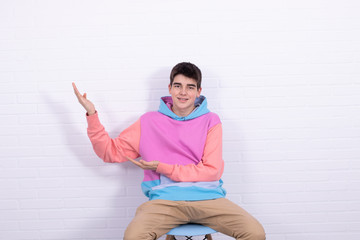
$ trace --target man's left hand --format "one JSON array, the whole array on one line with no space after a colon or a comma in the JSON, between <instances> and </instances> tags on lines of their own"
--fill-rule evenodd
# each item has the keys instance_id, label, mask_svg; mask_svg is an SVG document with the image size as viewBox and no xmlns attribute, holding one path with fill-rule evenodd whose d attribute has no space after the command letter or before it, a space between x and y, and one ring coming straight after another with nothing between
<instances>
[{"instance_id":1,"label":"man's left hand","mask_svg":"<svg viewBox=\"0 0 360 240\"><path fill-rule=\"evenodd\" d=\"M152 161L148 162L141 159L138 161L135 160L128 157L126 157L127 159L139 167L145 170L156 170L158 166L159 162L160 161Z\"/></svg>"}]
</instances>

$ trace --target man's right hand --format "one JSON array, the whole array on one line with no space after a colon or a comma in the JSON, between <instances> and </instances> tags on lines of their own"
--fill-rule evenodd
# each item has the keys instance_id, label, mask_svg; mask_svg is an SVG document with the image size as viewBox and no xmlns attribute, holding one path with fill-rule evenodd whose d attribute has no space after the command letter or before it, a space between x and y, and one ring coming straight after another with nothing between
<instances>
[{"instance_id":1,"label":"man's right hand","mask_svg":"<svg viewBox=\"0 0 360 240\"><path fill-rule=\"evenodd\" d=\"M81 95L76 86L74 82L72 84L75 94L78 99L79 103L84 107L88 114L88 115L92 115L96 112L94 104L86 98L86 93L85 93L82 95Z\"/></svg>"}]
</instances>

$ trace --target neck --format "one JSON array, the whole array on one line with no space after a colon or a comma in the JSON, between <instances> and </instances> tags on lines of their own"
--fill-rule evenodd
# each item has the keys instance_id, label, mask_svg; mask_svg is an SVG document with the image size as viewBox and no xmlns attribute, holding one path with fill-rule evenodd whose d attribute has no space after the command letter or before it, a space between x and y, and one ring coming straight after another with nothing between
<instances>
[{"instance_id":1,"label":"neck","mask_svg":"<svg viewBox=\"0 0 360 240\"><path fill-rule=\"evenodd\" d=\"M187 109L177 109L173 107L175 106L172 106L171 109L177 116L184 117L188 116L195 108L195 106L191 107L193 108Z\"/></svg>"}]
</instances>

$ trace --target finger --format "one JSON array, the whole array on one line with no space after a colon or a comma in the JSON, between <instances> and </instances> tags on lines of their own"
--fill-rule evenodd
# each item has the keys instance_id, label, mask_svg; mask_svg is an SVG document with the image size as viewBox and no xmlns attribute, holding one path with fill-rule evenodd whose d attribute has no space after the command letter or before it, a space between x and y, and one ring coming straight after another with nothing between
<instances>
[{"instance_id":1,"label":"finger","mask_svg":"<svg viewBox=\"0 0 360 240\"><path fill-rule=\"evenodd\" d=\"M126 156L127 159L136 165L140 167L141 167L141 164L135 160L130 158Z\"/></svg>"},{"instance_id":2,"label":"finger","mask_svg":"<svg viewBox=\"0 0 360 240\"><path fill-rule=\"evenodd\" d=\"M139 160L140 163L145 166L152 166L153 165L152 162L148 162L141 159L142 160Z\"/></svg>"},{"instance_id":3,"label":"finger","mask_svg":"<svg viewBox=\"0 0 360 240\"><path fill-rule=\"evenodd\" d=\"M133 159L132 159L128 157L126 157L129 161L137 165L139 165L139 163Z\"/></svg>"},{"instance_id":4,"label":"finger","mask_svg":"<svg viewBox=\"0 0 360 240\"><path fill-rule=\"evenodd\" d=\"M74 82L72 84L74 91L77 97L78 96L79 97L80 95L81 97L81 95L76 86Z\"/></svg>"},{"instance_id":5,"label":"finger","mask_svg":"<svg viewBox=\"0 0 360 240\"><path fill-rule=\"evenodd\" d=\"M135 160L127 156L124 157L126 158L130 161L134 161Z\"/></svg>"},{"instance_id":6,"label":"finger","mask_svg":"<svg viewBox=\"0 0 360 240\"><path fill-rule=\"evenodd\" d=\"M154 161L149 162L142 160L139 161L143 169L156 170L157 166L157 163Z\"/></svg>"},{"instance_id":7,"label":"finger","mask_svg":"<svg viewBox=\"0 0 360 240\"><path fill-rule=\"evenodd\" d=\"M78 90L74 82L72 82L72 87L73 85L74 92L78 92Z\"/></svg>"}]
</instances>

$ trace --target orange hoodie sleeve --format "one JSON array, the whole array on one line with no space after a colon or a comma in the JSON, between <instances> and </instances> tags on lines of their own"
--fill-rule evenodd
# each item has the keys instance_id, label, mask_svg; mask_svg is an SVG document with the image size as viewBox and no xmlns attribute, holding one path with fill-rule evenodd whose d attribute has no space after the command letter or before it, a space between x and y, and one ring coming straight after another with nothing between
<instances>
[{"instance_id":1,"label":"orange hoodie sleeve","mask_svg":"<svg viewBox=\"0 0 360 240\"><path fill-rule=\"evenodd\" d=\"M173 181L188 182L192 181L196 182L203 181L215 181L220 179L222 175L224 168L224 162L222 158L222 127L221 122L211 128L208 132L207 136L203 155L201 161L196 165L192 164L186 165L172 165L164 163L159 163L156 171L168 177Z\"/></svg>"},{"instance_id":2,"label":"orange hoodie sleeve","mask_svg":"<svg viewBox=\"0 0 360 240\"><path fill-rule=\"evenodd\" d=\"M140 130L140 118L133 124L122 132L121 132L119 136L113 139L109 135L105 130L103 126L100 122L97 111L95 114L86 117L88 124L87 133L92 145L95 152L104 162L124 162L128 160L124 157L127 156L134 159L139 157Z\"/></svg>"}]
</instances>

